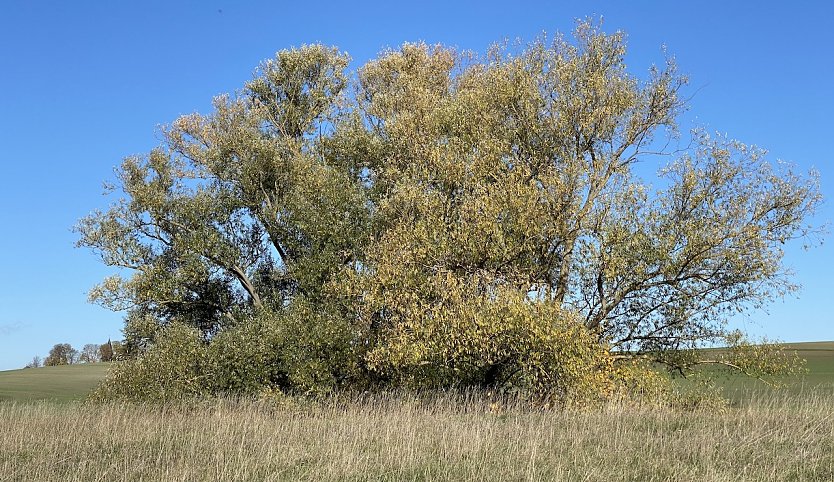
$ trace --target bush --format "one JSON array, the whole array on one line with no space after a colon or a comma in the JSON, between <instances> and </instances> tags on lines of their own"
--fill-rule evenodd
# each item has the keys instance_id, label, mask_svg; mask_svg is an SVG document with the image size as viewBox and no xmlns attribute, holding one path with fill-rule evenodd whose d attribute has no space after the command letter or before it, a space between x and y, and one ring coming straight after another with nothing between
<instances>
[{"instance_id":1,"label":"bush","mask_svg":"<svg viewBox=\"0 0 834 482\"><path fill-rule=\"evenodd\" d=\"M413 307L404 321L392 327L382 337L385 341L368 354L370 367L390 378L394 385L404 384L416 387L441 388L453 386L462 388L475 387L524 396L545 404L583 404L607 398L613 391L615 380L610 376L613 359L608 350L581 324L573 313L563 310L556 303L533 302L518 291L500 289L487 294L475 295L470 288L447 277L442 290L445 294L439 302L429 307Z\"/></svg>"},{"instance_id":2,"label":"bush","mask_svg":"<svg viewBox=\"0 0 834 482\"><path fill-rule=\"evenodd\" d=\"M219 392L238 393L255 392L265 386L272 385L286 387L288 378L280 356L283 346L280 328L273 322L275 317L263 313L247 322L227 327L215 336L207 348L208 358L206 369L212 389Z\"/></svg>"},{"instance_id":3,"label":"bush","mask_svg":"<svg viewBox=\"0 0 834 482\"><path fill-rule=\"evenodd\" d=\"M116 363L105 380L91 395L92 400L119 399L138 401L172 401L197 396L206 392L206 373L207 348L197 329L178 323L174 323L160 330L155 344L150 347L139 357Z\"/></svg>"},{"instance_id":4,"label":"bush","mask_svg":"<svg viewBox=\"0 0 834 482\"><path fill-rule=\"evenodd\" d=\"M224 393L257 393L271 387L294 393L321 394L329 392L358 378L358 355L353 333L347 322L325 310L316 310L302 298L298 298L289 307L279 312L264 311L243 323L225 329L212 339L208 349L208 361L207 370L211 379L211 387L214 391Z\"/></svg>"},{"instance_id":5,"label":"bush","mask_svg":"<svg viewBox=\"0 0 834 482\"><path fill-rule=\"evenodd\" d=\"M352 329L346 321L326 311L316 310L302 298L298 298L289 308L279 311L263 310L258 314L239 323L225 327L212 338L205 340L197 329L181 323L174 323L156 332L152 343L133 359L118 363L94 395L93 399L168 400L206 394L257 394L276 389L289 393L322 395L358 380L360 353Z\"/></svg>"}]
</instances>

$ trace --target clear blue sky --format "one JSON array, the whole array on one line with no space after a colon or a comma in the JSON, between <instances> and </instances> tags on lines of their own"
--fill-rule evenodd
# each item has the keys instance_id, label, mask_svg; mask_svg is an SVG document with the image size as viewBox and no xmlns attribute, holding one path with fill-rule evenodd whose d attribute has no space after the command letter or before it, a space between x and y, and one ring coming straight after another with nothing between
<instances>
[{"instance_id":1,"label":"clear blue sky","mask_svg":"<svg viewBox=\"0 0 834 482\"><path fill-rule=\"evenodd\" d=\"M685 129L699 125L769 149L772 157L819 169L826 201L816 221L821 224L834 218L834 173L831 144L834 139L834 5L830 2L729 2L725 1L687 2L522 2L342 2L160 1L120 2L11 0L0 5L0 167L0 370L21 367L35 355L44 356L54 343L67 342L77 346L121 338L121 315L86 303L86 291L109 272L91 252L74 248L73 223L93 209L107 207L101 186L124 156L146 152L158 143L157 126L194 111L208 112L212 96L239 88L261 61L280 49L317 41L338 46L352 55L355 66L404 41L426 40L483 52L490 43L506 38L531 39L541 32L570 31L576 18L602 14L606 31L626 30L630 48L628 60L632 72L643 73L652 62L662 63L661 45L665 44L691 79L692 106L680 125ZM754 333L789 341L834 340L832 308L834 250L826 244L807 253L791 245L786 261L804 287L798 298L777 302L768 310L735 321Z\"/></svg>"}]
</instances>

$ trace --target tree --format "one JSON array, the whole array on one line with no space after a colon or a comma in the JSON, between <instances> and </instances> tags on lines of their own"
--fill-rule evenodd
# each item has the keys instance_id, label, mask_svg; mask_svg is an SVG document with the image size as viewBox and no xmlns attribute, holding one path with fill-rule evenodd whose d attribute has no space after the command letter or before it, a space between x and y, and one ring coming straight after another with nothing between
<instances>
[{"instance_id":1,"label":"tree","mask_svg":"<svg viewBox=\"0 0 834 482\"><path fill-rule=\"evenodd\" d=\"M120 358L122 354L123 350L122 343L118 341L114 342L109 339L107 342L98 346L98 359L103 362L109 362L114 361Z\"/></svg>"},{"instance_id":2,"label":"tree","mask_svg":"<svg viewBox=\"0 0 834 482\"><path fill-rule=\"evenodd\" d=\"M645 356L684 371L700 360L680 354L703 345L739 340L725 325L726 314L764 303L795 288L780 265L783 244L814 232L805 223L820 202L816 176L801 177L788 166L774 167L759 149L696 131L691 148L667 153L670 161L659 169L658 191L633 171L636 164L656 161L657 133L675 133L675 118L686 108L679 92L686 82L670 60L642 82L625 71L623 35L605 35L588 23L581 23L573 45L558 36L551 44L542 39L517 54L494 49L485 63L466 63L454 50L410 44L371 63L360 72L358 107L364 121L347 127L343 137L362 139L379 155L364 157L380 195L375 215L383 227L368 250L368 270L358 273L368 323L375 322L389 330L375 350L410 353L404 361L389 362L390 368L412 374L426 366L448 366L460 352L457 341L447 335L453 315L480 298L494 299L507 290L526 294L531 303L555 305L576 315L599 342L623 356ZM472 369L490 383L495 370L515 375L526 354L511 352L499 357L474 356ZM449 297L460 286L470 287L468 295ZM437 315L441 306L450 316Z\"/></svg>"},{"instance_id":3,"label":"tree","mask_svg":"<svg viewBox=\"0 0 834 482\"><path fill-rule=\"evenodd\" d=\"M79 361L83 363L96 363L101 361L100 354L100 346L96 344L85 344L82 349L79 356Z\"/></svg>"},{"instance_id":4,"label":"tree","mask_svg":"<svg viewBox=\"0 0 834 482\"><path fill-rule=\"evenodd\" d=\"M35 356L24 368L37 368L42 366L42 361L40 357L39 356Z\"/></svg>"},{"instance_id":5,"label":"tree","mask_svg":"<svg viewBox=\"0 0 834 482\"><path fill-rule=\"evenodd\" d=\"M642 80L626 71L624 35L603 33L589 21L579 23L574 40L541 38L521 50L495 46L484 59L439 46L408 44L364 65L354 77L344 72L349 58L336 50L315 45L278 53L238 95L215 98L213 114L183 116L163 131L163 145L146 156L125 159L117 175L125 198L79 222L80 245L94 249L106 264L134 271L130 278L110 277L91 292L91 299L114 309L129 309L125 343L141 370L143 354L165 360L154 348L183 325L196 329L209 348L202 356L213 386L228 390L247 368L223 343L247 346L266 364L256 382L309 391L313 385L400 384L495 387L564 400L573 393L608 394L637 359L658 362L684 373L700 362L720 363L759 377L780 368L771 356L752 356L743 337L726 329L726 314L760 305L795 288L781 265L784 243L816 233L806 222L821 202L815 174L800 175L787 165L773 166L760 149L696 130L688 146L667 151L663 146L680 142L675 120L687 106L680 92L687 84L670 59ZM699 359L698 346L731 342L728 358ZM639 163L658 166L657 188L633 168Z\"/></svg>"},{"instance_id":6,"label":"tree","mask_svg":"<svg viewBox=\"0 0 834 482\"><path fill-rule=\"evenodd\" d=\"M239 98L215 98L216 113L211 116L185 115L164 132L166 147L155 150L145 158L126 158L118 174L122 189L131 201L117 204L106 212L97 212L79 222L80 244L97 250L106 264L136 270L132 278L111 277L91 292L91 299L113 309L131 308L133 319L179 320L198 328L206 337L267 305L279 308L297 293L314 298L333 271L353 261L367 216L360 187L347 174L319 162L312 137L326 122L326 115L345 84L343 71L349 58L332 49L313 46L280 54L262 66L262 74L248 84Z\"/></svg>"},{"instance_id":7,"label":"tree","mask_svg":"<svg viewBox=\"0 0 834 482\"><path fill-rule=\"evenodd\" d=\"M77 360L78 351L73 348L69 343L61 343L53 346L44 362L43 361L44 366L50 366L67 365L75 363Z\"/></svg>"}]
</instances>

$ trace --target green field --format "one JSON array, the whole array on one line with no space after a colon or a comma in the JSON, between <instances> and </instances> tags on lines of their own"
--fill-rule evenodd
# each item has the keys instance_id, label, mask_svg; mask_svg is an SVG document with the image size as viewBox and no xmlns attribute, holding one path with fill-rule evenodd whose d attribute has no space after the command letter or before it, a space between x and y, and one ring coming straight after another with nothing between
<instances>
[{"instance_id":1,"label":"green field","mask_svg":"<svg viewBox=\"0 0 834 482\"><path fill-rule=\"evenodd\" d=\"M105 376L109 367L109 363L95 363L93 364L83 364L13 370L7 371L0 371L0 401L30 401L43 400L70 401L83 399Z\"/></svg>"},{"instance_id":2,"label":"green field","mask_svg":"<svg viewBox=\"0 0 834 482\"><path fill-rule=\"evenodd\" d=\"M830 394L834 393L834 342L821 342L790 343L785 345L788 350L795 350L799 357L807 361L806 367L808 372L802 376L787 378L779 378L774 380L780 387L778 391L786 395L797 396L809 395L815 393ZM742 403L756 397L768 396L773 391L770 386L759 380L745 376L722 371L715 379L716 385L722 388L722 393L735 404Z\"/></svg>"}]
</instances>

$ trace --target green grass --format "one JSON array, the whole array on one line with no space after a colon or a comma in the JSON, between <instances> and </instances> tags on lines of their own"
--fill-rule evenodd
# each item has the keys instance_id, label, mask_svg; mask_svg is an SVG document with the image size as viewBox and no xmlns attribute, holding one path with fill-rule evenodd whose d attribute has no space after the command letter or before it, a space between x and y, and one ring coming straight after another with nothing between
<instances>
[{"instance_id":1,"label":"green grass","mask_svg":"<svg viewBox=\"0 0 834 482\"><path fill-rule=\"evenodd\" d=\"M802 376L786 378L778 378L774 380L780 387L779 392L795 396L817 393L834 393L834 341L822 342L790 343L784 345L789 350L795 350L799 357L806 360L808 372ZM722 388L722 393L735 404L743 403L752 398L766 396L773 391L771 387L762 381L739 374L724 371L715 378L715 384ZM684 385L687 381L681 381Z\"/></svg>"},{"instance_id":2,"label":"green grass","mask_svg":"<svg viewBox=\"0 0 834 482\"><path fill-rule=\"evenodd\" d=\"M109 363L97 363L35 368L31 368L7 371L0 371L0 401L13 401L28 402L40 400L52 400L65 402L83 399L105 376L109 367Z\"/></svg>"}]
</instances>

